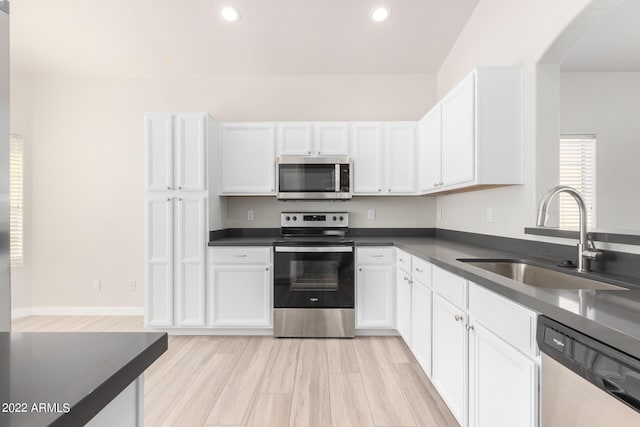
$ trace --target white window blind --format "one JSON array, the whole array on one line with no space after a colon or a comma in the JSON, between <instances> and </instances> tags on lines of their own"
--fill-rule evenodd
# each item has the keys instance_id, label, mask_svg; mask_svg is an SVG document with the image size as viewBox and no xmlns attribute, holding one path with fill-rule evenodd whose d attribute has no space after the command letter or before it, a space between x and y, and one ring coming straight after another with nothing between
<instances>
[{"instance_id":1,"label":"white window blind","mask_svg":"<svg viewBox=\"0 0 640 427\"><path fill-rule=\"evenodd\" d=\"M583 196L587 209L587 221L589 228L596 227L595 197L596 191L596 135L561 135L560 142L560 185L566 185L574 188ZM579 211L577 205L571 196L564 194L560 194L560 228L577 228L579 224Z\"/></svg>"},{"instance_id":2,"label":"white window blind","mask_svg":"<svg viewBox=\"0 0 640 427\"><path fill-rule=\"evenodd\" d=\"M10 223L10 255L12 267L18 267L23 265L23 136L19 134L11 134L10 139Z\"/></svg>"}]
</instances>

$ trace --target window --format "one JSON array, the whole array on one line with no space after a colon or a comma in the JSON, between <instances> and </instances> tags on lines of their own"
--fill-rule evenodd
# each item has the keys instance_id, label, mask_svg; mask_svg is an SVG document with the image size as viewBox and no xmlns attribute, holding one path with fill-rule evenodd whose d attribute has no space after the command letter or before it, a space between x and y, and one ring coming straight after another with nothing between
<instances>
[{"instance_id":1,"label":"window","mask_svg":"<svg viewBox=\"0 0 640 427\"><path fill-rule=\"evenodd\" d=\"M595 135L561 135L560 142L560 185L566 185L574 188L583 196L587 209L587 223L590 229L596 226L596 212L595 208L596 180L596 139ZM560 197L560 228L579 228L579 211L577 205L571 196L563 193Z\"/></svg>"},{"instance_id":2,"label":"window","mask_svg":"<svg viewBox=\"0 0 640 427\"><path fill-rule=\"evenodd\" d=\"M19 134L11 134L10 139L10 154L9 158L10 162L10 255L12 267L19 267L23 265L23 136Z\"/></svg>"}]
</instances>

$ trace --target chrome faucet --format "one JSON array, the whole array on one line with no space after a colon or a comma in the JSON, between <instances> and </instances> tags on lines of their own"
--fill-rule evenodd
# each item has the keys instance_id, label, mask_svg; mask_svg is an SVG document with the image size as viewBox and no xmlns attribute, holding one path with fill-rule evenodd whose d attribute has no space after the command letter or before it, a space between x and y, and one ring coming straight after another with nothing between
<instances>
[{"instance_id":1,"label":"chrome faucet","mask_svg":"<svg viewBox=\"0 0 640 427\"><path fill-rule=\"evenodd\" d=\"M557 186L550 189L543 197L538 207L537 226L542 227L546 226L548 215L548 208L553 197L560 193L564 192L572 196L577 203L579 210L579 244L577 245L578 253L578 264L577 271L582 272L586 272L590 271L590 260L595 260L601 253L596 248L593 242L588 238L587 229L587 215L586 206L583 198L577 190L568 186Z\"/></svg>"}]
</instances>

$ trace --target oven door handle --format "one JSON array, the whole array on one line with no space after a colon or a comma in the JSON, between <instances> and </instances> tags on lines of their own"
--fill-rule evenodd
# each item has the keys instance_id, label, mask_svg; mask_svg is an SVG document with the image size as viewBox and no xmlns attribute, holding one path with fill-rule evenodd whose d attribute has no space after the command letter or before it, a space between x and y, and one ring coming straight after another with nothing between
<instances>
[{"instance_id":1,"label":"oven door handle","mask_svg":"<svg viewBox=\"0 0 640 427\"><path fill-rule=\"evenodd\" d=\"M305 247L297 246L291 247L279 246L275 246L275 252L302 252L325 253L329 252L338 253L344 253L353 252L353 246L339 246Z\"/></svg>"}]
</instances>

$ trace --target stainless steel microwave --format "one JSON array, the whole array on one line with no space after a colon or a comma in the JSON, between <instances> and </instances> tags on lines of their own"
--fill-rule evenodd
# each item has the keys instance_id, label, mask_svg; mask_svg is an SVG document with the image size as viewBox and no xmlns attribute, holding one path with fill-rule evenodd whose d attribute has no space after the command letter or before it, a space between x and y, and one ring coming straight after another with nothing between
<instances>
[{"instance_id":1,"label":"stainless steel microwave","mask_svg":"<svg viewBox=\"0 0 640 427\"><path fill-rule=\"evenodd\" d=\"M352 159L348 157L292 156L277 158L276 193L278 199L287 200L343 200L351 198L353 182L352 171Z\"/></svg>"}]
</instances>

